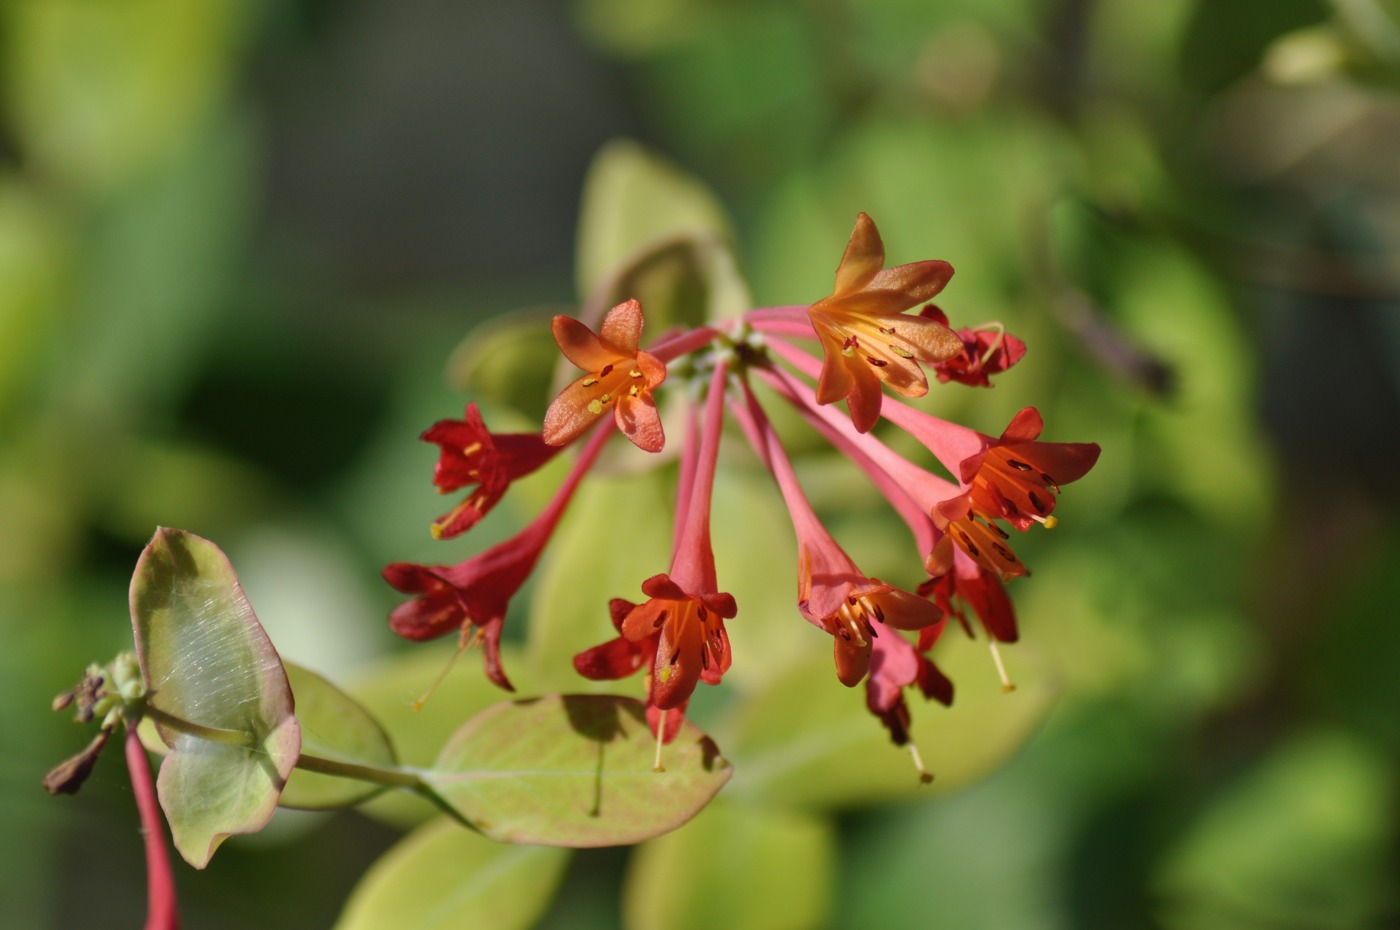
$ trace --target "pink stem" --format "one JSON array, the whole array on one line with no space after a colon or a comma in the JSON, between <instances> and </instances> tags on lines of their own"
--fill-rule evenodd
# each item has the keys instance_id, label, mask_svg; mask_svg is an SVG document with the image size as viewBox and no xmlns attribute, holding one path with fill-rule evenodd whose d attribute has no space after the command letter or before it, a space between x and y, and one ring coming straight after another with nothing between
<instances>
[{"instance_id":1,"label":"pink stem","mask_svg":"<svg viewBox=\"0 0 1400 930\"><path fill-rule=\"evenodd\" d=\"M178 930L179 924L174 880L164 838L163 821L159 810L156 789L144 748L141 743L135 727L131 725L126 729L125 754L142 826L147 866L148 906L146 930Z\"/></svg>"},{"instance_id":2,"label":"pink stem","mask_svg":"<svg viewBox=\"0 0 1400 930\"><path fill-rule=\"evenodd\" d=\"M678 536L679 542L673 554L671 577L683 590L695 595L718 593L710 531L711 500L718 452L721 439L727 372L727 365L721 359L716 365L709 388L702 433L691 485L689 502L685 506L684 530Z\"/></svg>"}]
</instances>

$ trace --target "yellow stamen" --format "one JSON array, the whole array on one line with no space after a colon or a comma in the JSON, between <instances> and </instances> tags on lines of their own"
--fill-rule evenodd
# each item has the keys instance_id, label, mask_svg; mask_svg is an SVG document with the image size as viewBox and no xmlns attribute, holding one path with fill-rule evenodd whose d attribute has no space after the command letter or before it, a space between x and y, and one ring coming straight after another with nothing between
<instances>
[{"instance_id":1,"label":"yellow stamen","mask_svg":"<svg viewBox=\"0 0 1400 930\"><path fill-rule=\"evenodd\" d=\"M1009 679L999 652L996 639L989 639L989 647L1002 684L1002 689L1003 693L1011 693L1017 688Z\"/></svg>"},{"instance_id":2,"label":"yellow stamen","mask_svg":"<svg viewBox=\"0 0 1400 930\"><path fill-rule=\"evenodd\" d=\"M459 645L444 667L426 691L412 703L413 712L420 712L428 699L433 695L464 652L480 640L480 631L473 629L470 635L465 629L459 639Z\"/></svg>"},{"instance_id":3,"label":"yellow stamen","mask_svg":"<svg viewBox=\"0 0 1400 930\"><path fill-rule=\"evenodd\" d=\"M663 710L660 716L657 729L657 737L655 754L653 768L653 772L659 773L666 772L662 761L662 750L666 724L666 718L668 711Z\"/></svg>"},{"instance_id":4,"label":"yellow stamen","mask_svg":"<svg viewBox=\"0 0 1400 930\"><path fill-rule=\"evenodd\" d=\"M1030 518L1040 523L1047 529L1053 529L1058 523L1057 518L1052 515L1048 516L1041 516L1032 514Z\"/></svg>"},{"instance_id":5,"label":"yellow stamen","mask_svg":"<svg viewBox=\"0 0 1400 930\"><path fill-rule=\"evenodd\" d=\"M911 737L908 745L914 765L919 773L919 780L921 785L933 783L935 776L926 769L916 744Z\"/></svg>"},{"instance_id":6,"label":"yellow stamen","mask_svg":"<svg viewBox=\"0 0 1400 930\"><path fill-rule=\"evenodd\" d=\"M1004 341L1006 333L1005 325L997 321L985 324L978 329L983 330L996 329L997 335L993 342L983 354L979 360L979 367L986 365L991 358L999 349Z\"/></svg>"}]
</instances>

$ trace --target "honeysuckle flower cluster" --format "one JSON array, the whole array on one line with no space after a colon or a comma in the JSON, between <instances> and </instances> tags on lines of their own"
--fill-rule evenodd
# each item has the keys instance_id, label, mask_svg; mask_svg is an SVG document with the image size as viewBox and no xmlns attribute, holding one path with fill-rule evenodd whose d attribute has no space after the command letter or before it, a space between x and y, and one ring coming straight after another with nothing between
<instances>
[{"instance_id":1,"label":"honeysuckle flower cluster","mask_svg":"<svg viewBox=\"0 0 1400 930\"><path fill-rule=\"evenodd\" d=\"M908 690L949 705L954 687L929 656L951 617L972 636L974 617L987 636L1001 672L995 644L1015 642L1019 633L1005 583L1028 572L1011 547L1012 531L1053 526L1060 487L1084 476L1099 458L1096 443L1040 442L1041 416L1028 406L996 438L923 412L907 402L928 393L930 369L939 381L984 386L1023 357L1026 345L997 324L953 330L944 312L931 303L954 274L946 261L923 261L886 268L883 242L872 219L861 213L838 266L832 294L810 305L757 308L728 323L665 333L643 350L644 313L635 299L609 311L597 332L567 315L553 318L553 335L564 357L583 372L552 401L539 434L491 434L473 404L462 419L438 422L421 437L442 447L433 482L445 493L469 488L467 497L432 526L443 539L468 531L503 497L512 481L538 468L566 446L582 446L567 477L539 516L515 536L455 565L391 564L383 573L392 586L415 597L392 612L391 628L415 641L458 632L463 645L480 641L491 681L510 690L498 645L509 601L525 582L576 491L615 431L649 454L660 452L667 442L655 397L672 373L689 403L683 424L671 562L643 583L640 603L618 596L607 606L617 636L575 656L575 669L589 679L619 679L643 672L649 721L660 745L675 735L697 683L718 684L734 660L725 623L748 619L717 577L710 530L711 496L726 417L736 422L787 504L798 546L796 613L832 639L836 678L850 688L864 681L867 706L899 745L910 744ZM868 575L847 554L810 505L755 383L792 408L860 469L906 524L913 538L909 575L897 585ZM944 473L895 451L871 431L882 419L916 439Z\"/></svg>"}]
</instances>

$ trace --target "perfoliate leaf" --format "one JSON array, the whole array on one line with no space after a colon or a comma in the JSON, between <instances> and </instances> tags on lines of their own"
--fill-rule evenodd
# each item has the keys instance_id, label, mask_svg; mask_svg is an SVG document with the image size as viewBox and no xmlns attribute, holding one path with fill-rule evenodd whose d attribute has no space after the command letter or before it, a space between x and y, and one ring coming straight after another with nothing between
<instances>
[{"instance_id":1,"label":"perfoliate leaf","mask_svg":"<svg viewBox=\"0 0 1400 930\"><path fill-rule=\"evenodd\" d=\"M504 845L490 841L445 818L439 818L416 830L382 856L362 879L349 900L334 930L378 930L389 927L429 930L468 927L488 927L492 930L528 930L547 907L571 854L567 850L543 846Z\"/></svg>"},{"instance_id":2,"label":"perfoliate leaf","mask_svg":"<svg viewBox=\"0 0 1400 930\"><path fill-rule=\"evenodd\" d=\"M159 726L160 735L171 750L159 769L158 792L177 850L193 866L203 869L224 837L258 831L270 817L300 752L300 729L293 712L293 697L280 658L257 620L224 553L210 541L179 530L160 528L140 557L131 583L130 604L137 652L151 707L195 725L239 735L242 739L216 740Z\"/></svg>"},{"instance_id":3,"label":"perfoliate leaf","mask_svg":"<svg viewBox=\"0 0 1400 930\"><path fill-rule=\"evenodd\" d=\"M379 723L363 706L316 673L287 662L285 667L295 700L302 736L301 752L338 761L385 766L396 766L397 758L389 737ZM281 806L306 809L332 809L352 806L373 796L383 789L371 783L297 769L292 774L280 798Z\"/></svg>"},{"instance_id":4,"label":"perfoliate leaf","mask_svg":"<svg viewBox=\"0 0 1400 930\"><path fill-rule=\"evenodd\" d=\"M422 775L442 800L488 837L505 842L581 847L633 844L674 829L689 820L716 794L730 776L730 767L713 741L688 721L663 752L665 772L653 772L655 741L646 723L644 706L635 700L603 695L552 696L497 705L469 720L445 747L435 766Z\"/></svg>"},{"instance_id":5,"label":"perfoliate leaf","mask_svg":"<svg viewBox=\"0 0 1400 930\"><path fill-rule=\"evenodd\" d=\"M732 792L797 807L823 809L857 806L927 791L950 791L993 772L1025 742L1048 710L1056 690L1042 668L1033 665L1033 657L1012 646L1001 649L1018 688L1010 694L1002 694L985 643L969 641L953 629L932 653L935 661L958 685L952 708L921 700L916 691L907 693L912 719L911 734L936 781L922 788L907 752L892 745L884 728L866 709L863 684L849 690L838 684L830 655L816 656L774 679L766 692L745 703L725 732L737 775Z\"/></svg>"},{"instance_id":6,"label":"perfoliate leaf","mask_svg":"<svg viewBox=\"0 0 1400 930\"><path fill-rule=\"evenodd\" d=\"M833 823L823 816L783 810L766 805L752 807L717 801L709 806L686 827L638 847L630 862L624 890L624 919L627 930L704 930L720 926L730 930L800 930L828 925L837 856Z\"/></svg>"}]
</instances>

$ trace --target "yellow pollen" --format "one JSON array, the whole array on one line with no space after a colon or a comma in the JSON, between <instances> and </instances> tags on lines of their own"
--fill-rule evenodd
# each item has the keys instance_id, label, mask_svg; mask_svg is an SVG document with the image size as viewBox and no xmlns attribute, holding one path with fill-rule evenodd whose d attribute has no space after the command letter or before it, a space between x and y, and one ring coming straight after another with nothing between
<instances>
[{"instance_id":1,"label":"yellow pollen","mask_svg":"<svg viewBox=\"0 0 1400 930\"><path fill-rule=\"evenodd\" d=\"M629 373L630 377L635 378L639 378L643 376L641 372L636 369L632 369Z\"/></svg>"},{"instance_id":2,"label":"yellow pollen","mask_svg":"<svg viewBox=\"0 0 1400 930\"><path fill-rule=\"evenodd\" d=\"M889 344L888 347L894 354L904 359L913 359L914 355L912 352L900 346Z\"/></svg>"},{"instance_id":3,"label":"yellow pollen","mask_svg":"<svg viewBox=\"0 0 1400 930\"><path fill-rule=\"evenodd\" d=\"M1040 523L1047 529L1053 529L1058 523L1057 518L1052 515L1044 517L1032 514L1031 518Z\"/></svg>"},{"instance_id":4,"label":"yellow pollen","mask_svg":"<svg viewBox=\"0 0 1400 930\"><path fill-rule=\"evenodd\" d=\"M591 387L599 383L599 379L596 377L585 377L581 382L584 387Z\"/></svg>"},{"instance_id":5,"label":"yellow pollen","mask_svg":"<svg viewBox=\"0 0 1400 930\"><path fill-rule=\"evenodd\" d=\"M588 403L587 407L590 412L594 414L600 414L604 408L604 403L597 399L593 399Z\"/></svg>"},{"instance_id":6,"label":"yellow pollen","mask_svg":"<svg viewBox=\"0 0 1400 930\"><path fill-rule=\"evenodd\" d=\"M631 385L629 389L629 396L636 396L639 394L640 390L639 386L635 385Z\"/></svg>"},{"instance_id":7,"label":"yellow pollen","mask_svg":"<svg viewBox=\"0 0 1400 930\"><path fill-rule=\"evenodd\" d=\"M482 443L477 441L462 449L463 456L469 457L480 451L482 447Z\"/></svg>"}]
</instances>

